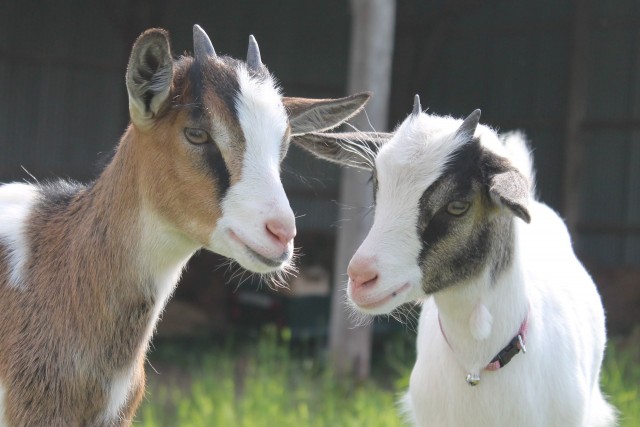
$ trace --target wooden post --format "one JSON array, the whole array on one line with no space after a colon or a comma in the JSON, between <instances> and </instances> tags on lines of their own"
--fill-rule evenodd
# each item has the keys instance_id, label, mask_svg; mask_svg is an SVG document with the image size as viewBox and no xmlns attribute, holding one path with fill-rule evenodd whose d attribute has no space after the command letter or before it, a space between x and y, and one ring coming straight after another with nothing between
<instances>
[{"instance_id":1,"label":"wooden post","mask_svg":"<svg viewBox=\"0 0 640 427\"><path fill-rule=\"evenodd\" d=\"M346 273L349 261L370 229L373 218L373 211L368 212L373 204L372 188L368 182L369 174L351 169L342 169L340 189L340 226L336 246L334 285L329 330L329 342L331 363L334 371L339 376L352 375L359 379L368 378L370 367L371 339L372 331L371 325L359 326L349 314L349 309L346 303L345 287L347 279ZM390 90L392 58L395 22L395 0L351 0L352 26L348 88L348 94L365 90L373 92L373 97L367 107L367 116L361 115L351 123L361 130L369 130L371 125L377 131L384 131L387 127L388 103Z\"/></svg>"}]
</instances>

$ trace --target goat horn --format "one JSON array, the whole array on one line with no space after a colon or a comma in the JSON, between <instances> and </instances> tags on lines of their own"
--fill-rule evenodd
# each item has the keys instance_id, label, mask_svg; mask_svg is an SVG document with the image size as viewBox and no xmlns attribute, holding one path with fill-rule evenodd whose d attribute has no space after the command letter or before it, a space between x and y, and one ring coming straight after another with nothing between
<instances>
[{"instance_id":1,"label":"goat horn","mask_svg":"<svg viewBox=\"0 0 640 427\"><path fill-rule=\"evenodd\" d=\"M203 59L207 57L217 57L216 53L210 39L204 30L197 24L193 26L193 34L194 56L196 60Z\"/></svg>"},{"instance_id":2,"label":"goat horn","mask_svg":"<svg viewBox=\"0 0 640 427\"><path fill-rule=\"evenodd\" d=\"M261 59L259 47L257 42L254 36L250 34L249 38L249 42L247 54L247 64L250 69L257 70L261 69L263 65Z\"/></svg>"},{"instance_id":3,"label":"goat horn","mask_svg":"<svg viewBox=\"0 0 640 427\"><path fill-rule=\"evenodd\" d=\"M469 116L465 118L463 122L456 132L457 135L464 135L468 138L472 138L475 133L477 126L478 126L481 114L481 110L476 108Z\"/></svg>"},{"instance_id":4,"label":"goat horn","mask_svg":"<svg viewBox=\"0 0 640 427\"><path fill-rule=\"evenodd\" d=\"M420 98L418 94L417 93L414 97L414 99L412 115L417 116L420 114L422 109L421 110Z\"/></svg>"}]
</instances>

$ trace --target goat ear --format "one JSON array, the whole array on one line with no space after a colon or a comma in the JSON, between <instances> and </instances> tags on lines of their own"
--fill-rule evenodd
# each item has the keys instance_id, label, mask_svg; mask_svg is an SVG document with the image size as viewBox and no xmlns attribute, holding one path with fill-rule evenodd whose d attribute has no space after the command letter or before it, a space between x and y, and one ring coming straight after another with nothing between
<instances>
[{"instance_id":1,"label":"goat ear","mask_svg":"<svg viewBox=\"0 0 640 427\"><path fill-rule=\"evenodd\" d=\"M517 216L527 223L530 223L531 219L528 208L528 204L530 197L530 185L525 176L515 169L511 169L492 175L489 181L489 191L492 198L498 203L508 208Z\"/></svg>"},{"instance_id":2,"label":"goat ear","mask_svg":"<svg viewBox=\"0 0 640 427\"><path fill-rule=\"evenodd\" d=\"M301 135L297 135L292 138L293 143L312 153L319 158L342 165L354 167L369 170L373 168L375 157L381 145L390 139L393 134L383 133L376 133L355 132L351 133L308 133Z\"/></svg>"},{"instance_id":3,"label":"goat ear","mask_svg":"<svg viewBox=\"0 0 640 427\"><path fill-rule=\"evenodd\" d=\"M129 108L131 120L134 125L142 129L148 129L153 124L154 118L158 116L167 104L173 78L173 65L167 32L161 29L152 29L144 32L134 43L127 68L126 81L129 98Z\"/></svg>"},{"instance_id":4,"label":"goat ear","mask_svg":"<svg viewBox=\"0 0 640 427\"><path fill-rule=\"evenodd\" d=\"M283 103L288 113L291 127L292 136L301 135L312 132L325 132L338 126L361 111L370 98L371 94L367 92L363 92L343 98L333 99L316 99L283 97Z\"/></svg>"}]
</instances>

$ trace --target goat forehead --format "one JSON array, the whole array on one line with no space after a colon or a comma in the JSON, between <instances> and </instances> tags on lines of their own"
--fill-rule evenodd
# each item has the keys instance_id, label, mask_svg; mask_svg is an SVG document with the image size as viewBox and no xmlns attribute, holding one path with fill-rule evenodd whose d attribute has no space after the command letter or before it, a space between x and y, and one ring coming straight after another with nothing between
<instances>
[{"instance_id":1,"label":"goat forehead","mask_svg":"<svg viewBox=\"0 0 640 427\"><path fill-rule=\"evenodd\" d=\"M207 58L199 62L190 58L183 58L180 67L188 68L187 72L180 73L179 84L183 85L183 97L178 101L189 109L191 120L194 124L202 123L212 131L212 135L223 151L234 152L245 157L250 152L253 158L272 158L272 153L279 159L288 141L285 136L288 128L288 117L283 105L281 93L273 78L266 68L256 71L250 71L243 62L227 57L219 57L215 59Z\"/></svg>"},{"instance_id":2,"label":"goat forehead","mask_svg":"<svg viewBox=\"0 0 640 427\"><path fill-rule=\"evenodd\" d=\"M200 121L203 117L212 116L212 110L224 110L234 119L236 119L235 102L236 95L239 90L239 84L236 71L236 60L226 57L217 60L209 58L194 60L190 58L181 58L178 68L187 65L187 69L183 77L178 70L177 84L185 85L182 91L187 96L179 101L189 107L191 118L195 121ZM219 101L215 105L210 102L211 98Z\"/></svg>"},{"instance_id":3,"label":"goat forehead","mask_svg":"<svg viewBox=\"0 0 640 427\"><path fill-rule=\"evenodd\" d=\"M396 131L393 138L381 148L376 159L376 173L381 187L387 186L395 191L411 192L417 196L436 181L443 174L453 155L465 142L455 137L455 132L459 124L457 120L433 116L429 116L422 113L418 116L409 116Z\"/></svg>"},{"instance_id":4,"label":"goat forehead","mask_svg":"<svg viewBox=\"0 0 640 427\"><path fill-rule=\"evenodd\" d=\"M288 126L288 117L284 108L280 91L273 79L268 73L253 76L242 63L237 69L239 88L235 101L235 108L240 126L244 135L247 146L247 155L254 163L263 160L279 162L283 146L287 143L285 136Z\"/></svg>"}]
</instances>

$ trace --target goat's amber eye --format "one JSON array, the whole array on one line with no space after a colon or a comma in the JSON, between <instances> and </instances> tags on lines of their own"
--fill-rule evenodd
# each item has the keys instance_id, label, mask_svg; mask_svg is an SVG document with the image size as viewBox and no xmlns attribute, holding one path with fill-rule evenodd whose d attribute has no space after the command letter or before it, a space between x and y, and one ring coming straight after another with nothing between
<instances>
[{"instance_id":1,"label":"goat's amber eye","mask_svg":"<svg viewBox=\"0 0 640 427\"><path fill-rule=\"evenodd\" d=\"M195 144L202 144L206 143L210 140L209 135L205 130L197 128L185 128L184 131L185 136L190 143Z\"/></svg>"},{"instance_id":2,"label":"goat's amber eye","mask_svg":"<svg viewBox=\"0 0 640 427\"><path fill-rule=\"evenodd\" d=\"M455 216L460 216L467 212L470 206L470 203L465 201L451 201L447 206L447 212L452 215Z\"/></svg>"}]
</instances>

